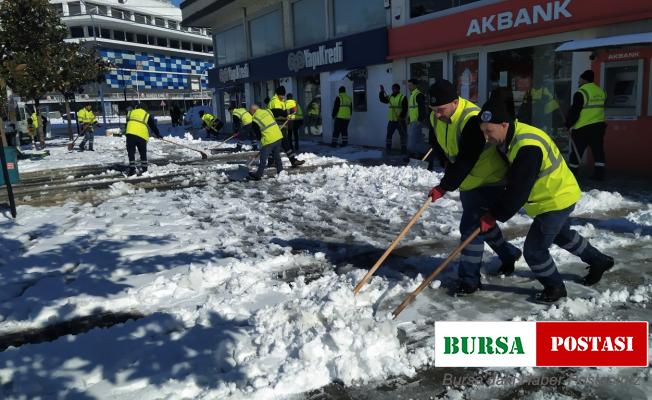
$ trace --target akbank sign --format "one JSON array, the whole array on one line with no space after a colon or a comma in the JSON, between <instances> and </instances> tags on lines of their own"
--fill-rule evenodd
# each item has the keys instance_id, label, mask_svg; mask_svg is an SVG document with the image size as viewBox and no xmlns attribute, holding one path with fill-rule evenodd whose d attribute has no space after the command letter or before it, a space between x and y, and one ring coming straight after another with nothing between
<instances>
[{"instance_id":1,"label":"akbank sign","mask_svg":"<svg viewBox=\"0 0 652 400\"><path fill-rule=\"evenodd\" d=\"M339 63L344 61L343 56L343 45L342 41L338 41L332 47L328 47L325 45L321 45L316 49L305 49L294 52L290 52L287 57L287 61L288 69L292 72L297 72L308 67L314 70L319 67Z\"/></svg>"}]
</instances>

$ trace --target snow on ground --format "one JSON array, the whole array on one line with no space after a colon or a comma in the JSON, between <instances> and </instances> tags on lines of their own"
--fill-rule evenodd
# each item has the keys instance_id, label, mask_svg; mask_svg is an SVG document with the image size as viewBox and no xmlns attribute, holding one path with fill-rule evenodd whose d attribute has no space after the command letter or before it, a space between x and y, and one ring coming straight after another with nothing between
<instances>
[{"instance_id":1,"label":"snow on ground","mask_svg":"<svg viewBox=\"0 0 652 400\"><path fill-rule=\"evenodd\" d=\"M576 282L585 272L580 260L554 247L552 253L566 279L570 297L551 307L529 302L530 293L538 287L522 259L513 277L492 276L498 264L488 251L484 290L471 297L451 298L446 289L457 273L453 264L394 321L389 314L453 248L459 239L457 227L461 212L458 193L450 193L429 208L401 245L357 297L351 290L412 215L423 204L427 191L440 180L442 174L404 167L343 165L249 183L218 184L219 174L205 187L160 192L141 190L127 183L116 184L96 206L72 201L57 207L19 206L17 221L0 216L0 249L0 336L108 311L144 316L112 327L59 337L55 341L11 347L0 354L0 394L2 398L151 399L285 399L339 381L353 390L398 376L412 377L432 365L434 320L541 320L596 319L649 320L652 289L648 273L652 252L652 222L649 205L629 199L617 192L587 191L574 212L573 226L599 248L616 257L617 265L598 286L587 288ZM505 396L511 387L489 386L442 388L447 398L485 398ZM500 227L517 246L522 246L529 218L520 214ZM331 153L342 161L378 156L379 152L344 148ZM99 138L97 145L115 157L123 150L124 138ZM52 159L34 163L31 170L48 169L57 161L74 166L74 158L53 151ZM644 369L578 369L579 373L619 374L650 373ZM513 398L577 398L556 393L552 387ZM627 389L626 398L637 399L652 392L651 381ZM555 369L502 369L505 374L538 375ZM576 390L606 394L610 388L579 386ZM169 155L167 146L149 150L158 156ZM309 162L328 158L305 153ZM80 158L90 153L72 153Z\"/></svg>"}]
</instances>

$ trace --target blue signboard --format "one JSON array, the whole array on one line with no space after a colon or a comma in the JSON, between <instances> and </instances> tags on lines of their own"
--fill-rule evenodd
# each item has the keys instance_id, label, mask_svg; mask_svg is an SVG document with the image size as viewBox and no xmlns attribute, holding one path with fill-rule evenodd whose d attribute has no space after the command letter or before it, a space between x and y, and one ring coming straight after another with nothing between
<instances>
[{"instance_id":1,"label":"blue signboard","mask_svg":"<svg viewBox=\"0 0 652 400\"><path fill-rule=\"evenodd\" d=\"M277 79L282 77L308 75L334 70L345 69L353 69L386 62L388 48L387 43L387 32L385 28L373 30L287 51L253 59L244 62L217 67L209 71L209 85L214 88L219 89L239 83Z\"/></svg>"}]
</instances>

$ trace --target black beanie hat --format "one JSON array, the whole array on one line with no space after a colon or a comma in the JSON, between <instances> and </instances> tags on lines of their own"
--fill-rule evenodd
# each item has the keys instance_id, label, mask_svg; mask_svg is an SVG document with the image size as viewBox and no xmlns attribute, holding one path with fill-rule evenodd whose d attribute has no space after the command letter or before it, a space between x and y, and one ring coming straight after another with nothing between
<instances>
[{"instance_id":1,"label":"black beanie hat","mask_svg":"<svg viewBox=\"0 0 652 400\"><path fill-rule=\"evenodd\" d=\"M284 86L282 86L282 85L278 87L275 92L276 95L284 95L286 94L286 90Z\"/></svg>"},{"instance_id":2,"label":"black beanie hat","mask_svg":"<svg viewBox=\"0 0 652 400\"><path fill-rule=\"evenodd\" d=\"M430 86L429 92L430 96L430 105L435 107L450 103L458 98L456 91L452 83L448 80L440 79Z\"/></svg>"},{"instance_id":3,"label":"black beanie hat","mask_svg":"<svg viewBox=\"0 0 652 400\"><path fill-rule=\"evenodd\" d=\"M579 76L584 80L589 82L593 82L594 80L594 74L593 70L586 70Z\"/></svg>"},{"instance_id":4,"label":"black beanie hat","mask_svg":"<svg viewBox=\"0 0 652 400\"><path fill-rule=\"evenodd\" d=\"M492 96L483 106L479 114L480 123L485 122L495 123L497 124L505 122L511 122L512 119L505 105L504 99L500 96Z\"/></svg>"}]
</instances>

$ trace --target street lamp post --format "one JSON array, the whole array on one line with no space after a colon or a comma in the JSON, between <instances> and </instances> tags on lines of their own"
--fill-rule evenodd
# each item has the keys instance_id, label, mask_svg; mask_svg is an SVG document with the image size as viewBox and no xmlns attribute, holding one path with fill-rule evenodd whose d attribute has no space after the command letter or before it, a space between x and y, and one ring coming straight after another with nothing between
<instances>
[{"instance_id":1,"label":"street lamp post","mask_svg":"<svg viewBox=\"0 0 652 400\"><path fill-rule=\"evenodd\" d=\"M97 38L97 29L95 24L94 19L93 13L90 12L87 3L83 0L79 0L83 3L87 13L90 15L93 29L93 33L94 43L95 52L98 53ZM103 88L104 84L103 81L99 83L99 88L101 104L103 122L106 126L106 112L104 98L104 93ZM98 10L98 6L95 6L95 12L99 11Z\"/></svg>"}]
</instances>

